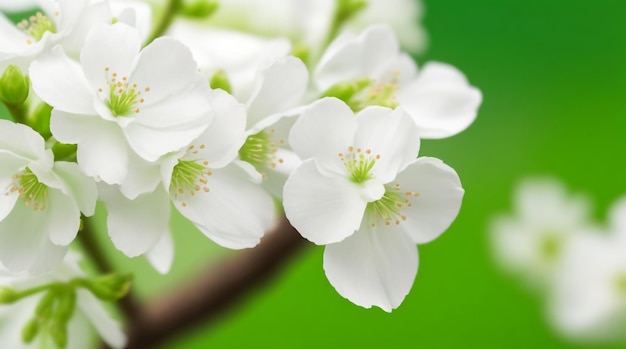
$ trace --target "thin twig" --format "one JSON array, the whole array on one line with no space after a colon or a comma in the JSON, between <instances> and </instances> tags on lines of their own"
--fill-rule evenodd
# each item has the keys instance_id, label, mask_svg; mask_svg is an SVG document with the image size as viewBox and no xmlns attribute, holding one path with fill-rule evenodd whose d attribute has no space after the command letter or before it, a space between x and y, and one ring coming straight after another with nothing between
<instances>
[{"instance_id":1,"label":"thin twig","mask_svg":"<svg viewBox=\"0 0 626 349\"><path fill-rule=\"evenodd\" d=\"M110 262L101 248L95 237L95 232L92 225L91 218L87 218L83 217L83 226L78 235L78 239L83 247L85 251L101 274L114 273L115 269ZM134 321L140 312L140 308L139 303L131 289L125 297L119 300L119 304L120 310L124 313L125 317L128 321Z\"/></svg>"},{"instance_id":2,"label":"thin twig","mask_svg":"<svg viewBox=\"0 0 626 349\"><path fill-rule=\"evenodd\" d=\"M284 217L279 226L267 234L259 245L253 249L240 252L233 257L213 266L200 277L195 279L187 285L180 288L174 293L155 300L147 306L136 320L130 324L128 349L139 349L152 348L183 333L196 325L210 323L238 304L257 287L269 281L306 243Z\"/></svg>"}]
</instances>

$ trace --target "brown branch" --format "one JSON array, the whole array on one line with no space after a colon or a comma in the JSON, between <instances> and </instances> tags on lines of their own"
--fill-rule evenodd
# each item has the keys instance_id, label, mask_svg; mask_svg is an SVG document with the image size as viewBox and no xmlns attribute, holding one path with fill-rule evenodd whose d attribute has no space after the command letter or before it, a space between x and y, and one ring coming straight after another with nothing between
<instances>
[{"instance_id":1,"label":"brown branch","mask_svg":"<svg viewBox=\"0 0 626 349\"><path fill-rule=\"evenodd\" d=\"M211 267L203 276L196 279L176 292L156 300L144 308L142 313L130 324L128 349L139 349L152 348L199 324L206 324L215 320L221 315L235 306L256 287L260 286L271 279L292 256L306 245L305 241L283 216L280 225L266 235L258 246L253 249L243 251L231 258Z\"/></svg>"}]
</instances>

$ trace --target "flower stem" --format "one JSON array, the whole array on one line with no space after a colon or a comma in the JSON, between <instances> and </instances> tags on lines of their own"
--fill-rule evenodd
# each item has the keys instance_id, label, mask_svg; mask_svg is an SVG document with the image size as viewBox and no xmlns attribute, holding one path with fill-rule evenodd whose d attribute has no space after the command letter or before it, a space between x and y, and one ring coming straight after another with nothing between
<instances>
[{"instance_id":1,"label":"flower stem","mask_svg":"<svg viewBox=\"0 0 626 349\"><path fill-rule=\"evenodd\" d=\"M93 228L92 219L87 217L83 217L83 223L82 230L78 233L78 238L85 252L92 260L100 274L108 274L114 272L115 269L101 248L101 246L95 238L95 231ZM138 317L140 311L140 307L139 303L131 289L124 298L120 298L119 305L120 309L124 314L127 321L131 322Z\"/></svg>"},{"instance_id":2,"label":"flower stem","mask_svg":"<svg viewBox=\"0 0 626 349\"><path fill-rule=\"evenodd\" d=\"M182 0L168 0L167 4L163 10L163 14L160 20L156 26L148 40L146 41L146 45L150 44L153 41L165 33L173 21L176 15L182 7Z\"/></svg>"}]
</instances>

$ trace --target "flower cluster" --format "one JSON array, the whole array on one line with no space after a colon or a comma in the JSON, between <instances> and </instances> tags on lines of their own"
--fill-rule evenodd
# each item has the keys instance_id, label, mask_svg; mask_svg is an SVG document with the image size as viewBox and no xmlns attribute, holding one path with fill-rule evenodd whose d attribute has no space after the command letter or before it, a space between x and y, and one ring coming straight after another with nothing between
<instances>
[{"instance_id":1,"label":"flower cluster","mask_svg":"<svg viewBox=\"0 0 626 349\"><path fill-rule=\"evenodd\" d=\"M624 339L622 330L626 316L626 258L623 253L626 243L626 198L620 199L610 208L607 227L603 227L590 219L588 200L583 196L568 193L563 184L554 179L531 179L521 183L515 196L516 215L498 216L491 224L494 250L503 267L512 273L518 275L534 290L542 291L546 294L548 316L556 329L569 338L584 341L611 341Z\"/></svg>"},{"instance_id":2,"label":"flower cluster","mask_svg":"<svg viewBox=\"0 0 626 349\"><path fill-rule=\"evenodd\" d=\"M25 342L32 342L39 332L28 332L32 322L48 329L57 346L66 347L75 308L89 291L107 302L111 300L98 294L119 286L119 282L100 287L76 273L57 278L54 271L75 259L66 254L76 237L92 233L82 230L100 201L107 210L106 229L115 247L129 257L145 256L159 272L167 273L174 257L169 225L171 210L175 209L213 242L231 249L253 248L275 223L277 202L281 203L291 224L307 239L324 247L324 269L330 282L342 296L363 307L377 306L388 312L399 306L410 290L417 271L418 257L415 245L431 241L444 232L458 214L464 192L456 172L439 159L418 156L421 138L446 138L465 130L474 120L483 97L454 66L433 62L419 69L400 44L415 52L421 45L396 34L408 31L422 37L417 21L420 11L414 1L397 1L397 15L380 11L383 1L301 1L296 9L293 2L230 1L218 4L210 1L178 6L175 13L166 13L162 22L152 23L152 7L139 1L100 0L38 0L41 11L16 24L0 15L0 29L7 35L0 39L0 98L13 120L0 120L0 259L8 272L45 280L27 289L8 284L7 292L30 294L43 290L39 310L49 294L54 294L50 312L64 316L40 315L24 325ZM123 339L99 330L112 347L123 347ZM232 15L249 19L246 26L232 26ZM266 36L258 35L260 20Z\"/></svg>"}]
</instances>

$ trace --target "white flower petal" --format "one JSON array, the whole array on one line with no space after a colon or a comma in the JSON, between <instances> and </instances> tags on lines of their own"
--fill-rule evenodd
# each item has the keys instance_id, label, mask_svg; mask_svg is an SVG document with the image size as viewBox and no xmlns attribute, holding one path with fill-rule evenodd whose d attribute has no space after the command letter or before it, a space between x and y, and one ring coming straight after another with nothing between
<instances>
[{"instance_id":1,"label":"white flower petal","mask_svg":"<svg viewBox=\"0 0 626 349\"><path fill-rule=\"evenodd\" d=\"M277 60L270 65L262 69L257 73L256 82L251 98L247 103L248 111L248 125L253 126L268 116L286 111L302 103L303 98L307 88L308 82L308 72L306 67L302 61L294 57L290 56Z\"/></svg>"},{"instance_id":2,"label":"white flower petal","mask_svg":"<svg viewBox=\"0 0 626 349\"><path fill-rule=\"evenodd\" d=\"M190 83L200 78L197 69L197 65L193 58L190 50L180 42L172 38L164 37L159 37L142 50L135 69L129 78L130 83L136 83L142 88L150 87L150 92L146 94L145 107L154 103L159 103L163 99L182 90L187 89Z\"/></svg>"},{"instance_id":3,"label":"white flower petal","mask_svg":"<svg viewBox=\"0 0 626 349\"><path fill-rule=\"evenodd\" d=\"M397 93L397 101L412 117L420 131L420 137L425 138L445 138L456 134L464 130L474 121L479 107L482 102L482 95L479 90L469 85L463 74L454 67L440 63L428 63L416 80L400 89Z\"/></svg>"},{"instance_id":4,"label":"white flower petal","mask_svg":"<svg viewBox=\"0 0 626 349\"><path fill-rule=\"evenodd\" d=\"M614 202L611 207L608 215L612 230L617 235L626 237L626 196L623 196Z\"/></svg>"},{"instance_id":5,"label":"white flower petal","mask_svg":"<svg viewBox=\"0 0 626 349\"><path fill-rule=\"evenodd\" d=\"M264 191L261 186L250 181L248 173L237 166L229 166L214 171L208 182L209 192L200 191L193 196L185 198L184 202L175 200L174 204L181 214L191 221L209 238L222 246L234 249L248 248L256 246L264 234L272 225L274 221L274 204L269 194Z\"/></svg>"},{"instance_id":6,"label":"white flower petal","mask_svg":"<svg viewBox=\"0 0 626 349\"><path fill-rule=\"evenodd\" d=\"M290 176L285 183L283 195L283 203L286 215L290 222L300 233L305 238L317 244L327 244L341 241L355 232L361 224L367 202L361 195L361 188L344 177L327 177L320 172L316 165L315 160L311 159L303 162Z\"/></svg>"},{"instance_id":7,"label":"white flower petal","mask_svg":"<svg viewBox=\"0 0 626 349\"><path fill-rule=\"evenodd\" d=\"M355 136L354 147L363 151L371 150L373 156L378 153L381 157L376 162L372 170L377 179L386 184L390 181L410 163L416 159L420 148L420 141L416 127L409 115L400 109L393 110L380 107L369 107L357 114L358 128Z\"/></svg>"},{"instance_id":8,"label":"white flower petal","mask_svg":"<svg viewBox=\"0 0 626 349\"><path fill-rule=\"evenodd\" d=\"M350 108L343 102L335 98L325 98L314 103L307 109L303 113L294 124L289 135L289 143L292 148L301 159L316 158L320 165L338 173L345 173L345 168L338 155L341 152L347 152L349 147L354 145L354 135L357 129L357 120Z\"/></svg>"},{"instance_id":9,"label":"white flower petal","mask_svg":"<svg viewBox=\"0 0 626 349\"><path fill-rule=\"evenodd\" d=\"M169 271L173 262L174 256L174 248L173 239L170 232L166 232L168 233L163 234L160 240L146 253L146 257L149 262L159 273L163 274L167 274Z\"/></svg>"},{"instance_id":10,"label":"white flower petal","mask_svg":"<svg viewBox=\"0 0 626 349\"><path fill-rule=\"evenodd\" d=\"M10 121L0 119L0 152L7 152L16 157L34 162L47 156L43 137L28 126L21 124L14 123ZM3 162L3 169L10 167L8 163L5 166Z\"/></svg>"},{"instance_id":11,"label":"white flower petal","mask_svg":"<svg viewBox=\"0 0 626 349\"><path fill-rule=\"evenodd\" d=\"M80 211L75 202L71 197L65 195L58 190L48 188L50 203L46 209L47 219L47 223L44 230L52 242L56 245L65 246L70 244L76 236L80 225Z\"/></svg>"},{"instance_id":12,"label":"white flower petal","mask_svg":"<svg viewBox=\"0 0 626 349\"><path fill-rule=\"evenodd\" d=\"M82 6L75 1L61 1L65 6L60 11L62 15L61 22L65 22L68 19L72 22L66 32L63 38L63 46L68 54L77 58L83 47L86 47L93 43L94 38L86 38L91 34L90 30L97 24L109 24L112 20L111 10L107 1L102 1L82 2L86 5ZM108 57L113 56L112 53L117 51L101 51ZM74 12L70 14L73 18L66 18L69 11ZM101 41L96 41L96 43L105 44ZM62 23L61 26L65 26L66 23Z\"/></svg>"},{"instance_id":13,"label":"white flower petal","mask_svg":"<svg viewBox=\"0 0 626 349\"><path fill-rule=\"evenodd\" d=\"M53 245L47 234L48 214L44 211L35 211L29 206L25 206L23 199L20 198L11 212L4 220L0 221L0 260L5 267L14 272L24 271L36 267L37 271L51 270L61 262L63 255L67 252L67 247Z\"/></svg>"},{"instance_id":14,"label":"white flower petal","mask_svg":"<svg viewBox=\"0 0 626 349\"><path fill-rule=\"evenodd\" d=\"M131 258L141 255L149 251L161 238L165 234L169 232L170 207L169 195L159 187L154 192L141 195L133 200L126 199L115 187L100 186L101 199L105 202L108 214L107 221L108 233L115 247Z\"/></svg>"},{"instance_id":15,"label":"white flower petal","mask_svg":"<svg viewBox=\"0 0 626 349\"><path fill-rule=\"evenodd\" d=\"M93 105L93 101L95 97L91 92L91 88L82 73L80 65L67 57L60 46L53 48L50 54L42 56L31 64L29 72L34 92L44 101L55 108L70 113L88 115L95 115L96 113Z\"/></svg>"},{"instance_id":16,"label":"white flower petal","mask_svg":"<svg viewBox=\"0 0 626 349\"><path fill-rule=\"evenodd\" d=\"M207 160L212 168L218 168L223 167L234 160L237 156L239 150L245 141L246 113L245 106L239 102L226 92L222 90L213 90L210 94L214 115L213 120L210 125L203 134L198 137L192 144L196 148L192 151L188 151L185 158Z\"/></svg>"},{"instance_id":17,"label":"white flower petal","mask_svg":"<svg viewBox=\"0 0 626 349\"><path fill-rule=\"evenodd\" d=\"M88 177L82 173L76 163L62 162L55 162L54 167L54 171L63 181L69 192L67 194L71 196L78 206L81 212L87 216L90 216L94 214L96 201L98 197L97 187L93 179Z\"/></svg>"},{"instance_id":18,"label":"white flower petal","mask_svg":"<svg viewBox=\"0 0 626 349\"><path fill-rule=\"evenodd\" d=\"M89 133L82 137L77 152L77 161L80 167L86 175L100 179L109 184L118 184L122 183L126 176L128 171L128 146L124 137L119 129L115 124L101 120L98 124L98 132L93 133Z\"/></svg>"},{"instance_id":19,"label":"white flower petal","mask_svg":"<svg viewBox=\"0 0 626 349\"><path fill-rule=\"evenodd\" d=\"M122 349L126 344L126 337L119 322L115 321L108 313L97 299L92 294L85 290L77 289L77 304L79 308L89 320L96 329L102 339L111 347L115 349Z\"/></svg>"},{"instance_id":20,"label":"white flower petal","mask_svg":"<svg viewBox=\"0 0 626 349\"><path fill-rule=\"evenodd\" d=\"M123 22L135 28L139 31L140 37L142 42L147 40L152 28L152 9L150 5L144 2L128 0L111 0L110 4L113 14L117 17L120 22Z\"/></svg>"},{"instance_id":21,"label":"white flower petal","mask_svg":"<svg viewBox=\"0 0 626 349\"><path fill-rule=\"evenodd\" d=\"M128 198L132 200L138 196L145 193L153 192L161 181L161 168L159 163L146 161L141 158L132 152L129 152L128 173L126 177L120 185L120 191Z\"/></svg>"},{"instance_id":22,"label":"white flower petal","mask_svg":"<svg viewBox=\"0 0 626 349\"><path fill-rule=\"evenodd\" d=\"M103 90L103 93L107 100L109 96L109 84L111 79L115 76L117 81L122 81L123 76L128 78L134 66L136 58L139 52L141 44L138 32L133 28L122 23L117 23L112 25L100 24L94 25L85 39L84 47L82 49L80 58L84 73L91 86L92 90L95 91L99 88Z\"/></svg>"},{"instance_id":23,"label":"white flower petal","mask_svg":"<svg viewBox=\"0 0 626 349\"><path fill-rule=\"evenodd\" d=\"M266 176L263 179L263 186L271 195L279 199L282 199L284 185L288 177L302 162L298 156L293 151L278 148L274 156L279 160L274 168L268 167L264 168Z\"/></svg>"},{"instance_id":24,"label":"white flower petal","mask_svg":"<svg viewBox=\"0 0 626 349\"><path fill-rule=\"evenodd\" d=\"M417 249L414 244L401 230L378 230L362 229L341 242L327 245L324 252L324 270L329 281L337 291L341 295L355 304L367 308L375 305L388 312L398 307L409 292L416 276L418 265L418 258Z\"/></svg>"},{"instance_id":25,"label":"white flower petal","mask_svg":"<svg viewBox=\"0 0 626 349\"><path fill-rule=\"evenodd\" d=\"M163 98L157 103L140 107L141 111L134 118L123 130L130 146L139 156L148 161L154 161L165 154L179 150L188 145L204 131L212 120L213 115L210 104L208 83L195 79L195 81L188 81L189 85L178 94L173 94Z\"/></svg>"},{"instance_id":26,"label":"white flower petal","mask_svg":"<svg viewBox=\"0 0 626 349\"><path fill-rule=\"evenodd\" d=\"M400 185L400 192L415 192L419 195L410 199L411 205L406 205L401 209L407 220L400 223L400 227L408 233L417 244L426 243L436 238L446 230L456 217L460 209L464 192L458 176L454 170L438 159L426 157L421 157L399 174L395 181Z\"/></svg>"},{"instance_id":27,"label":"white flower petal","mask_svg":"<svg viewBox=\"0 0 626 349\"><path fill-rule=\"evenodd\" d=\"M350 81L361 78L379 79L386 74L396 60L399 53L399 45L392 30L384 25L375 25L367 28L357 37L350 40L340 36L337 40L337 44L332 43L320 60L314 74L318 89L324 91L336 83Z\"/></svg>"}]
</instances>

